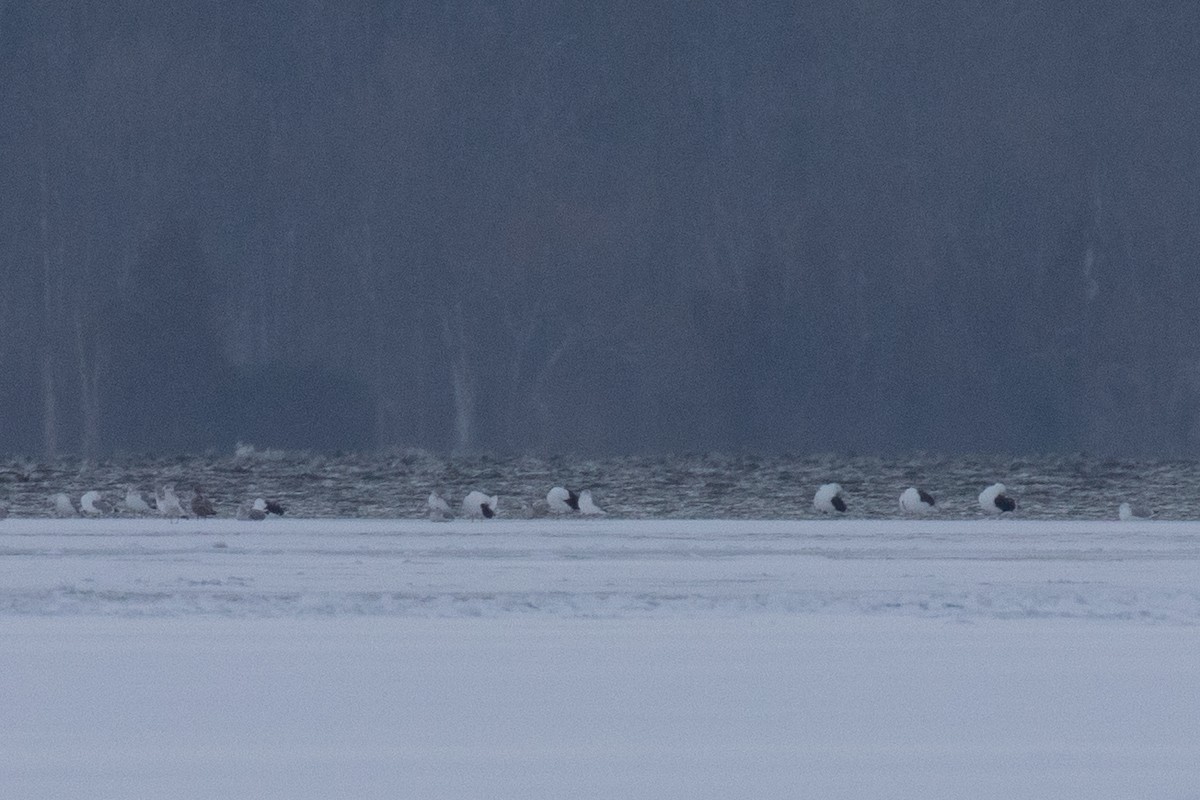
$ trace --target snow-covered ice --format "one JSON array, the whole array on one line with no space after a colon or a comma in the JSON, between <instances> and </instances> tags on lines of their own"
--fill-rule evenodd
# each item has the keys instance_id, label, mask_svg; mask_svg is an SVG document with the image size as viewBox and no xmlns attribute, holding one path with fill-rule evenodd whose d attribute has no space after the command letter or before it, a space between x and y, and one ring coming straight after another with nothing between
<instances>
[{"instance_id":1,"label":"snow-covered ice","mask_svg":"<svg viewBox=\"0 0 1200 800\"><path fill-rule=\"evenodd\" d=\"M875 797L1200 797L1200 695L1200 525L1174 522L1035 522L1016 520L631 521L608 519L454 521L286 520L0 520L0 787L10 797L514 798Z\"/></svg>"},{"instance_id":2,"label":"snow-covered ice","mask_svg":"<svg viewBox=\"0 0 1200 800\"><path fill-rule=\"evenodd\" d=\"M239 520L85 519L6 519L0 526L0 613L56 614L281 616L346 615L464 616L541 615L596 617L826 613L906 615L957 620L1048 617L1200 623L1200 524L1171 522L1032 522L1006 519L958 521L927 520L665 521L588 519L464 520L437 524L422 520L296 520L283 518L265 524Z\"/></svg>"}]
</instances>

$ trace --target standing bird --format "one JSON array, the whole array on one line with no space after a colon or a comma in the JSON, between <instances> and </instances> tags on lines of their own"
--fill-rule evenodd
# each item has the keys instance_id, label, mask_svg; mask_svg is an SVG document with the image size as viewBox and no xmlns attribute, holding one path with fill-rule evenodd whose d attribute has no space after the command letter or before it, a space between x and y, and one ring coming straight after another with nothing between
<instances>
[{"instance_id":1,"label":"standing bird","mask_svg":"<svg viewBox=\"0 0 1200 800\"><path fill-rule=\"evenodd\" d=\"M236 519L243 520L262 521L267 517L266 502L263 498L258 498L250 504L242 504L238 509L236 513Z\"/></svg>"},{"instance_id":2,"label":"standing bird","mask_svg":"<svg viewBox=\"0 0 1200 800\"><path fill-rule=\"evenodd\" d=\"M601 509L595 504L590 490L584 490L579 495L578 502L580 513L587 515L604 515L606 512Z\"/></svg>"},{"instance_id":3,"label":"standing bird","mask_svg":"<svg viewBox=\"0 0 1200 800\"><path fill-rule=\"evenodd\" d=\"M988 487L981 492L978 499L980 506L984 512L991 514L1001 514L1014 511L1017 506L1016 501L1006 493L1006 487L1001 483L997 483Z\"/></svg>"},{"instance_id":4,"label":"standing bird","mask_svg":"<svg viewBox=\"0 0 1200 800\"><path fill-rule=\"evenodd\" d=\"M820 486L814 497L813 504L815 509L822 513L845 513L848 507L846 503L842 488L839 483L830 483Z\"/></svg>"},{"instance_id":5,"label":"standing bird","mask_svg":"<svg viewBox=\"0 0 1200 800\"><path fill-rule=\"evenodd\" d=\"M201 486L197 484L194 488L194 494L190 504L193 512L198 518L203 518L213 516L217 513L213 504L210 499L206 497Z\"/></svg>"},{"instance_id":6,"label":"standing bird","mask_svg":"<svg viewBox=\"0 0 1200 800\"><path fill-rule=\"evenodd\" d=\"M448 503L438 492L434 491L427 497L428 516L431 521L448 521L454 517Z\"/></svg>"},{"instance_id":7,"label":"standing bird","mask_svg":"<svg viewBox=\"0 0 1200 800\"><path fill-rule=\"evenodd\" d=\"M173 483L169 483L156 488L156 507L160 515L169 518L183 518L188 516L175 492L175 487Z\"/></svg>"},{"instance_id":8,"label":"standing bird","mask_svg":"<svg viewBox=\"0 0 1200 800\"><path fill-rule=\"evenodd\" d=\"M1138 521L1151 519L1154 515L1152 511L1140 506L1132 506L1127 501L1120 504L1118 511L1118 516L1121 521Z\"/></svg>"},{"instance_id":9,"label":"standing bird","mask_svg":"<svg viewBox=\"0 0 1200 800\"><path fill-rule=\"evenodd\" d=\"M105 516L111 513L113 508L108 502L104 500L102 494L98 491L92 490L83 494L81 498L80 505L83 515L88 517Z\"/></svg>"},{"instance_id":10,"label":"standing bird","mask_svg":"<svg viewBox=\"0 0 1200 800\"><path fill-rule=\"evenodd\" d=\"M498 508L498 496L489 496L477 490L473 490L463 499L462 508L465 516L477 518L494 518Z\"/></svg>"},{"instance_id":11,"label":"standing bird","mask_svg":"<svg viewBox=\"0 0 1200 800\"><path fill-rule=\"evenodd\" d=\"M267 502L262 498L257 498L246 512L246 518L253 521L261 521L265 519L268 513L267 506Z\"/></svg>"},{"instance_id":12,"label":"standing bird","mask_svg":"<svg viewBox=\"0 0 1200 800\"><path fill-rule=\"evenodd\" d=\"M924 514L937 510L936 500L932 495L921 489L910 487L900 495L899 504L902 511L909 514Z\"/></svg>"},{"instance_id":13,"label":"standing bird","mask_svg":"<svg viewBox=\"0 0 1200 800\"><path fill-rule=\"evenodd\" d=\"M152 499L130 485L126 487L126 491L124 499L124 507L133 514L142 515L150 514L154 510L152 504Z\"/></svg>"},{"instance_id":14,"label":"standing bird","mask_svg":"<svg viewBox=\"0 0 1200 800\"><path fill-rule=\"evenodd\" d=\"M551 512L557 514L567 514L580 511L580 495L563 487L554 487L547 493L546 500Z\"/></svg>"},{"instance_id":15,"label":"standing bird","mask_svg":"<svg viewBox=\"0 0 1200 800\"><path fill-rule=\"evenodd\" d=\"M69 496L65 493L60 492L52 496L51 501L54 507L55 515L59 517L75 517L80 514Z\"/></svg>"}]
</instances>

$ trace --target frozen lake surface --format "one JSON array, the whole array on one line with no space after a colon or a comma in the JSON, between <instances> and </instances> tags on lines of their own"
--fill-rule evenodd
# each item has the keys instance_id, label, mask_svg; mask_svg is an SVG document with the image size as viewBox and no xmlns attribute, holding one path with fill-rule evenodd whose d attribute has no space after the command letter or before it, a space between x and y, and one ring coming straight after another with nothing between
<instances>
[{"instance_id":1,"label":"frozen lake surface","mask_svg":"<svg viewBox=\"0 0 1200 800\"><path fill-rule=\"evenodd\" d=\"M409 520L66 520L0 519L0 788L13 797L515 798L972 797L1200 798L1200 657L1200 525L1183 522L980 520L506 520L440 523Z\"/></svg>"},{"instance_id":2,"label":"frozen lake surface","mask_svg":"<svg viewBox=\"0 0 1200 800\"><path fill-rule=\"evenodd\" d=\"M0 613L41 614L285 616L403 615L408 616L494 616L533 614L578 617L778 613L890 614L953 619L1050 617L1200 623L1200 523L1034 522L1005 519L901 521L858 520L724 521L550 519L434 522L407 520L270 520L264 521L208 520L201 521L8 519L0 522Z\"/></svg>"}]
</instances>

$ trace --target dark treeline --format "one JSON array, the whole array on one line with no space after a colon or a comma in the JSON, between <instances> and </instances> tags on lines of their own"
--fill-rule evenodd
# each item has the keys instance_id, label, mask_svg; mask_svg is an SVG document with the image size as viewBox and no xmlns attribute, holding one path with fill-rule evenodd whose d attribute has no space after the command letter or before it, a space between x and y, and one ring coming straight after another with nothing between
<instances>
[{"instance_id":1,"label":"dark treeline","mask_svg":"<svg viewBox=\"0 0 1200 800\"><path fill-rule=\"evenodd\" d=\"M599 452L726 448L818 450L1068 450L1200 456L1200 11L1194 3L826 0L793 4L465 2L222 0L0 1L0 451L29 453L196 450L246 440L261 446Z\"/></svg>"}]
</instances>

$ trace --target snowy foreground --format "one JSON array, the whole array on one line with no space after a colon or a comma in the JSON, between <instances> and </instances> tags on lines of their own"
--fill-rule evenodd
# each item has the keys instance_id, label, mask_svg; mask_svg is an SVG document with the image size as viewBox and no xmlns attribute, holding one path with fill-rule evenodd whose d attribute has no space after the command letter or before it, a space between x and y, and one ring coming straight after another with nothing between
<instances>
[{"instance_id":1,"label":"snowy foreground","mask_svg":"<svg viewBox=\"0 0 1200 800\"><path fill-rule=\"evenodd\" d=\"M8 519L0 528L0 797L507 798L1200 797L1200 524L1162 523L797 521L793 522L499 521L472 523L300 520L182 522Z\"/></svg>"}]
</instances>

